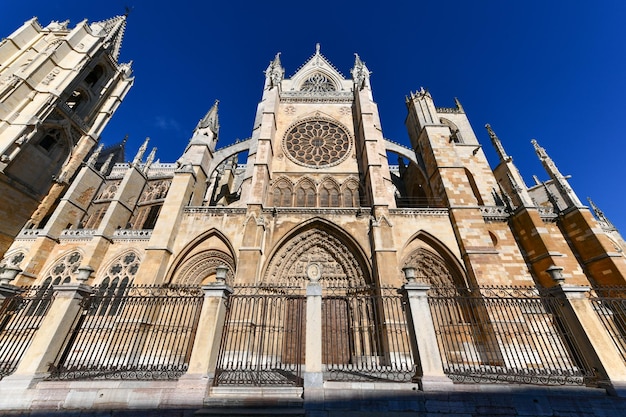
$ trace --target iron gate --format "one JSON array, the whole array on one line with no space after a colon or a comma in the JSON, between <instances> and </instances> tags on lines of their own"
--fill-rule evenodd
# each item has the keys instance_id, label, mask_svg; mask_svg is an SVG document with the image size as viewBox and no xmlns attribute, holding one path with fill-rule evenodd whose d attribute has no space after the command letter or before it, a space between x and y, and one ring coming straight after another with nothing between
<instances>
[{"instance_id":1,"label":"iron gate","mask_svg":"<svg viewBox=\"0 0 626 417\"><path fill-rule=\"evenodd\" d=\"M300 288L284 287L263 288L263 287L237 286L227 301L227 311L214 382L215 385L259 386L264 385L303 386L302 365L304 361L304 348L305 298Z\"/></svg>"}]
</instances>

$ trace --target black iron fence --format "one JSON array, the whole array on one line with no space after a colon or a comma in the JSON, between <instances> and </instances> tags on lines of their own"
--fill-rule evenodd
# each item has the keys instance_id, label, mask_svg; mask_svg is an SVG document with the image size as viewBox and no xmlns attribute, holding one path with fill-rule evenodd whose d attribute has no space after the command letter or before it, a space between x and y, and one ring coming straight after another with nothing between
<instances>
[{"instance_id":1,"label":"black iron fence","mask_svg":"<svg viewBox=\"0 0 626 417\"><path fill-rule=\"evenodd\" d=\"M595 379L595 373L579 350L567 324L560 316L560 300L540 293L536 288L513 288L497 287L476 289L435 287L429 291L429 302L445 372L456 382L506 382L555 385L560 384L583 385Z\"/></svg>"},{"instance_id":2,"label":"black iron fence","mask_svg":"<svg viewBox=\"0 0 626 417\"><path fill-rule=\"evenodd\" d=\"M35 333L39 327L53 299L53 289L48 286L37 286L35 287L21 287L18 292L3 299L0 303L0 379L13 373L17 367L23 355L30 344Z\"/></svg>"},{"instance_id":3,"label":"black iron fence","mask_svg":"<svg viewBox=\"0 0 626 417\"><path fill-rule=\"evenodd\" d=\"M623 360L626 362L626 287L619 287L596 287L591 295L590 300L602 323L611 337Z\"/></svg>"},{"instance_id":4,"label":"black iron fence","mask_svg":"<svg viewBox=\"0 0 626 417\"><path fill-rule=\"evenodd\" d=\"M395 381L404 382L411 381L416 372L411 346L410 332L408 327L406 299L397 289L389 288L367 288L331 288L325 289L322 308L323 341L322 348L322 361L325 366L324 378L328 380L351 381Z\"/></svg>"},{"instance_id":5,"label":"black iron fence","mask_svg":"<svg viewBox=\"0 0 626 417\"><path fill-rule=\"evenodd\" d=\"M299 386L303 385L302 368L304 361L305 331L305 299L303 291L299 288L287 287L275 287L271 288L240 286L235 288L227 303L227 311L214 381L215 385L261 386L266 385Z\"/></svg>"},{"instance_id":6,"label":"black iron fence","mask_svg":"<svg viewBox=\"0 0 626 417\"><path fill-rule=\"evenodd\" d=\"M65 341L65 346L51 369L51 379L174 379L186 372L197 328L203 300L203 291L198 287L129 286L116 292L95 290L94 294L84 300L82 313L78 317Z\"/></svg>"}]
</instances>

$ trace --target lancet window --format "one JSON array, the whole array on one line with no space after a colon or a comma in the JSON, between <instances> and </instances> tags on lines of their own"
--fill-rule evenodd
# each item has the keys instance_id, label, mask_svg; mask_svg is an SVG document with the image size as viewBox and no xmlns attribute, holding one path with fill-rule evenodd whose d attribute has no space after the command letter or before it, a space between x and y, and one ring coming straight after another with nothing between
<instances>
[{"instance_id":1,"label":"lancet window","mask_svg":"<svg viewBox=\"0 0 626 417\"><path fill-rule=\"evenodd\" d=\"M279 180L272 190L272 205L275 207L291 207L293 199L293 193L291 184L286 180Z\"/></svg>"},{"instance_id":2,"label":"lancet window","mask_svg":"<svg viewBox=\"0 0 626 417\"><path fill-rule=\"evenodd\" d=\"M128 252L115 260L107 270L95 296L90 312L91 314L106 315L115 315L120 309L123 297L127 289L132 283L140 265L140 257L134 252Z\"/></svg>"},{"instance_id":3,"label":"lancet window","mask_svg":"<svg viewBox=\"0 0 626 417\"><path fill-rule=\"evenodd\" d=\"M297 185L295 193L296 198L295 205L297 207L316 207L316 193L315 186L311 182L307 181L303 181Z\"/></svg>"},{"instance_id":4,"label":"lancet window","mask_svg":"<svg viewBox=\"0 0 626 417\"><path fill-rule=\"evenodd\" d=\"M52 300L53 292L53 286L70 282L77 274L82 258L81 252L74 251L66 255L56 262L44 276L47 276L37 291L35 298L28 310L27 315L43 315L47 310Z\"/></svg>"}]
</instances>

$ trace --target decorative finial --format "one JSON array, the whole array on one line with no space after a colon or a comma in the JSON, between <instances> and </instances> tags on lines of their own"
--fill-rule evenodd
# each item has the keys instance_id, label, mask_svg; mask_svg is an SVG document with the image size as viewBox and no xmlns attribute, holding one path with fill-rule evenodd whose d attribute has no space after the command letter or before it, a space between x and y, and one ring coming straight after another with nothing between
<instances>
[{"instance_id":1,"label":"decorative finial","mask_svg":"<svg viewBox=\"0 0 626 417\"><path fill-rule=\"evenodd\" d=\"M366 81L369 77L371 73L370 72L362 61L357 53L355 53L355 62L351 72L354 81L360 90L366 85Z\"/></svg>"},{"instance_id":2,"label":"decorative finial","mask_svg":"<svg viewBox=\"0 0 626 417\"><path fill-rule=\"evenodd\" d=\"M153 147L150 153L147 158L146 162L143 169L143 173L146 174L150 168L155 158L157 147Z\"/></svg>"},{"instance_id":3,"label":"decorative finial","mask_svg":"<svg viewBox=\"0 0 626 417\"><path fill-rule=\"evenodd\" d=\"M606 227L614 229L616 228L613 225L608 219L603 212L603 211L598 208L591 199L592 198L587 197L587 199L593 211L595 216L598 220L601 223L605 223Z\"/></svg>"},{"instance_id":4,"label":"decorative finial","mask_svg":"<svg viewBox=\"0 0 626 417\"><path fill-rule=\"evenodd\" d=\"M485 127L487 130L493 145L498 155L501 162L509 162L513 159L507 155L499 139L491 127L490 124L486 124Z\"/></svg>"},{"instance_id":5,"label":"decorative finial","mask_svg":"<svg viewBox=\"0 0 626 417\"><path fill-rule=\"evenodd\" d=\"M103 175L106 175L110 165L113 159L114 155L114 153L110 153L109 155L103 164L100 168L99 172Z\"/></svg>"},{"instance_id":6,"label":"decorative finial","mask_svg":"<svg viewBox=\"0 0 626 417\"><path fill-rule=\"evenodd\" d=\"M549 174L559 190L566 199L569 200L568 204L577 207L583 207L583 206L569 184L566 178L561 174L553 160L548 155L545 149L539 145L535 139L530 140L538 156L547 173Z\"/></svg>"},{"instance_id":7,"label":"decorative finial","mask_svg":"<svg viewBox=\"0 0 626 417\"><path fill-rule=\"evenodd\" d=\"M320 43L316 43L316 54L319 55L320 53Z\"/></svg>"},{"instance_id":8,"label":"decorative finial","mask_svg":"<svg viewBox=\"0 0 626 417\"><path fill-rule=\"evenodd\" d=\"M98 147L92 154L88 160L87 165L91 167L94 167L95 163L96 163L99 156L104 146L103 144L100 144Z\"/></svg>"},{"instance_id":9,"label":"decorative finial","mask_svg":"<svg viewBox=\"0 0 626 417\"><path fill-rule=\"evenodd\" d=\"M147 148L148 143L150 139L151 138L147 137L146 138L144 142L139 149L132 163L133 166L136 166L141 163L144 154Z\"/></svg>"}]
</instances>

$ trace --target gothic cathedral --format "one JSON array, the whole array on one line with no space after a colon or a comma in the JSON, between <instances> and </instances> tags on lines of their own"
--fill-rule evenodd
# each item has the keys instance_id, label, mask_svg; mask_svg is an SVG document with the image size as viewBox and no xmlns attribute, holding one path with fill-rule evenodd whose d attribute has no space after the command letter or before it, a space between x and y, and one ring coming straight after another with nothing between
<instances>
[{"instance_id":1,"label":"gothic cathedral","mask_svg":"<svg viewBox=\"0 0 626 417\"><path fill-rule=\"evenodd\" d=\"M67 23L52 22L44 28L33 18L0 44L0 252L3 256L0 287L0 378L33 401L55 382L57 400L71 408L77 381L140 380L162 408L183 385L190 404L210 405L214 399L247 397L252 389L285 388L281 395L307 399L307 392L332 394L332 384L375 381L426 390L447 389L467 381L591 385L607 380L608 390L619 394L626 384L625 312L595 306L615 296L606 288L626 285L625 241L597 207L584 205L542 146L532 143L550 178L528 187L493 129L485 126L500 160L492 170L462 106L439 108L424 88L406 96L409 147L387 140L383 134L367 65L357 56L347 78L317 48L311 57L289 78L277 54L266 69L262 95L249 138L221 147L217 100L196 127L183 154L173 163L158 163L146 140L131 161L124 161L124 143L104 149L99 143L102 131L133 83L130 65L117 62L127 17L119 17L69 28ZM30 333L16 331L27 322ZM14 399L2 399L5 408Z\"/></svg>"}]
</instances>

